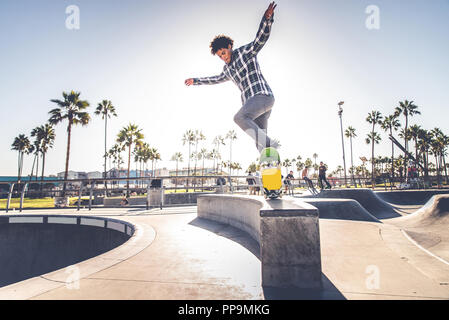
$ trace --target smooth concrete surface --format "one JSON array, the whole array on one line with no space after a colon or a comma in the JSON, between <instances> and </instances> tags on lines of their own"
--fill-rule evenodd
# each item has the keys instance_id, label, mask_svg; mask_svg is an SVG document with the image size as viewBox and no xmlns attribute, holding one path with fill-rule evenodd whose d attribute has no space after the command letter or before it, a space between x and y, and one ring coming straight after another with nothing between
<instances>
[{"instance_id":1,"label":"smooth concrete surface","mask_svg":"<svg viewBox=\"0 0 449 320\"><path fill-rule=\"evenodd\" d=\"M37 216L22 215L18 216L0 216L0 287L57 270L99 255L121 245L127 241L135 231L132 225L116 220L100 218L82 218L74 216L59 217L55 216Z\"/></svg>"},{"instance_id":2,"label":"smooth concrete surface","mask_svg":"<svg viewBox=\"0 0 449 320\"><path fill-rule=\"evenodd\" d=\"M110 217L131 223L137 228L132 238L119 247L99 256L60 270L4 287L0 289L0 299L161 299L165 300L178 299L196 300L215 299L223 300L240 299L263 299L264 295L261 283L260 261L253 252L257 252L258 244L245 233L231 227L205 221L196 217L196 207L153 209L148 211L135 209L95 209L94 212L81 211L82 216ZM70 210L59 210L60 215L69 214ZM79 281L74 277L79 274Z\"/></svg>"},{"instance_id":3,"label":"smooth concrete surface","mask_svg":"<svg viewBox=\"0 0 449 320\"><path fill-rule=\"evenodd\" d=\"M384 219L398 217L401 215L396 212L394 207L390 204L384 201L374 193L371 189L361 188L356 188L354 189L340 189L324 190L317 195L312 198L321 198L344 199L350 199L355 200L372 215L378 219Z\"/></svg>"},{"instance_id":4,"label":"smooth concrete surface","mask_svg":"<svg viewBox=\"0 0 449 320\"><path fill-rule=\"evenodd\" d=\"M408 299L449 299L449 265L444 253L447 242L447 202L435 199L422 209L426 218L410 215L409 222L400 222L402 218L381 220L383 223L368 221L354 221L338 219L319 219L322 274L322 290L302 290L280 289L263 286L262 281L259 243L245 232L231 226L197 217L197 207L183 207L146 210L129 208L116 209L72 210L51 210L51 215L112 218L130 223L137 229L130 239L122 245L101 255L56 271L0 288L0 299L176 299L199 300L218 299L222 300L239 299L367 299L371 300ZM424 235L421 243L409 235L414 232ZM44 216L48 211L37 210L28 215ZM434 239L435 231L438 239Z\"/></svg>"},{"instance_id":5,"label":"smooth concrete surface","mask_svg":"<svg viewBox=\"0 0 449 320\"><path fill-rule=\"evenodd\" d=\"M341 220L362 221L380 222L381 221L370 213L356 201L351 199L330 199L308 198L302 198L303 201L315 207L319 210L319 219L337 219Z\"/></svg>"},{"instance_id":6,"label":"smooth concrete surface","mask_svg":"<svg viewBox=\"0 0 449 320\"><path fill-rule=\"evenodd\" d=\"M424 250L428 251L444 261L449 265L449 195L440 194L432 197L423 207L412 214L391 220L389 223L401 228L403 232L420 246Z\"/></svg>"},{"instance_id":7,"label":"smooth concrete surface","mask_svg":"<svg viewBox=\"0 0 449 320\"><path fill-rule=\"evenodd\" d=\"M198 198L198 217L212 220L231 225L244 231L253 237L260 244L260 258L262 265L262 285L270 287L289 288L321 288L321 264L318 210L304 202L294 199L280 199L266 200L262 197L256 196L230 195L205 195Z\"/></svg>"},{"instance_id":8,"label":"smooth concrete surface","mask_svg":"<svg viewBox=\"0 0 449 320\"><path fill-rule=\"evenodd\" d=\"M405 190L383 191L376 191L375 194L385 201L391 204L396 205L423 205L429 201L434 195L449 194L449 189L420 189L418 190Z\"/></svg>"}]
</instances>

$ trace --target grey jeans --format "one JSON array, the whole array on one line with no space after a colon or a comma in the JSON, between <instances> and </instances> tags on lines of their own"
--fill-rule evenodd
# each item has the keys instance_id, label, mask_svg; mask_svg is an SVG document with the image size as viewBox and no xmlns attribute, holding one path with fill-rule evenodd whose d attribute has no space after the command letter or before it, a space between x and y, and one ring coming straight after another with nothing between
<instances>
[{"instance_id":1,"label":"grey jeans","mask_svg":"<svg viewBox=\"0 0 449 320\"><path fill-rule=\"evenodd\" d=\"M267 135L267 123L271 113L275 100L273 96L263 95L257 95L248 99L246 102L234 117L235 123L250 136L251 136L256 143L257 150L258 149L260 153L265 147L272 145L272 140Z\"/></svg>"}]
</instances>

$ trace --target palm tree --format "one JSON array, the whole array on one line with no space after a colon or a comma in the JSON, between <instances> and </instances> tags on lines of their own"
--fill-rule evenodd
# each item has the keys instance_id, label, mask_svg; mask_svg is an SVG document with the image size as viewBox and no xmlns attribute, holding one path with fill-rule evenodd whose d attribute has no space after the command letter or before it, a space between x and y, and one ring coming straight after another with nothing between
<instances>
[{"instance_id":1,"label":"palm tree","mask_svg":"<svg viewBox=\"0 0 449 320\"><path fill-rule=\"evenodd\" d=\"M408 129L408 120L409 116L412 117L412 116L422 114L418 110L418 106L414 105L414 101L410 101L406 100L402 102L399 102L399 106L395 108L395 114L398 116L402 114L405 118L405 122L404 133L405 133L407 133ZM404 137L405 148L408 153L408 144L407 135L405 134ZM405 163L404 161L405 168L405 172L407 172L407 153L405 153Z\"/></svg>"},{"instance_id":2,"label":"palm tree","mask_svg":"<svg viewBox=\"0 0 449 320\"><path fill-rule=\"evenodd\" d=\"M351 169L352 175L352 179L355 186L354 174L353 163L353 156L352 139L358 136L357 135L355 132L357 130L351 126L349 126L346 130L345 132L345 136L350 139L350 143L351 159L351 165L352 171Z\"/></svg>"},{"instance_id":3,"label":"palm tree","mask_svg":"<svg viewBox=\"0 0 449 320\"><path fill-rule=\"evenodd\" d=\"M181 152L176 152L171 158L170 160L172 161L176 161L176 176L177 178L178 176L178 164L179 162L183 162L183 156ZM177 185L178 179L176 178L175 181L175 187L177 187Z\"/></svg>"},{"instance_id":4,"label":"palm tree","mask_svg":"<svg viewBox=\"0 0 449 320\"><path fill-rule=\"evenodd\" d=\"M413 125L408 129L410 137L410 139L413 139L415 147L415 158L418 164L420 161L418 151L418 139L420 135L422 130L421 126L414 124L416 125Z\"/></svg>"},{"instance_id":5,"label":"palm tree","mask_svg":"<svg viewBox=\"0 0 449 320\"><path fill-rule=\"evenodd\" d=\"M191 130L187 130L184 134L182 139L183 143L183 145L188 144L188 171L187 176L190 176L190 168L191 150L191 146L194 144L195 140L195 133ZM188 179L187 178L186 185L188 187L189 183ZM187 189L188 192L188 188Z\"/></svg>"},{"instance_id":6,"label":"palm tree","mask_svg":"<svg viewBox=\"0 0 449 320\"><path fill-rule=\"evenodd\" d=\"M127 184L127 196L129 196L129 185L130 171L131 155L132 145L141 145L143 142L144 136L141 132L137 125L131 123L127 126L122 128L119 133L116 140L121 146L122 150L125 150L128 146L128 158L127 179L128 177Z\"/></svg>"},{"instance_id":7,"label":"palm tree","mask_svg":"<svg viewBox=\"0 0 449 320\"><path fill-rule=\"evenodd\" d=\"M233 162L235 163L232 163L232 168L235 170L237 170L237 175L239 175L239 171L242 170L241 164L237 162Z\"/></svg>"},{"instance_id":8,"label":"palm tree","mask_svg":"<svg viewBox=\"0 0 449 320\"><path fill-rule=\"evenodd\" d=\"M424 165L424 172L426 180L427 180L429 171L429 153L433 136L431 132L424 129L422 129L419 134L418 139L418 149L422 157Z\"/></svg>"},{"instance_id":9,"label":"palm tree","mask_svg":"<svg viewBox=\"0 0 449 320\"><path fill-rule=\"evenodd\" d=\"M134 156L134 160L136 164L136 177L142 177L142 170L143 162L145 154L145 150L144 148L146 143L141 143L143 144L136 144L134 148L133 154ZM136 180L138 186L140 184L140 180Z\"/></svg>"},{"instance_id":10,"label":"palm tree","mask_svg":"<svg viewBox=\"0 0 449 320\"><path fill-rule=\"evenodd\" d=\"M48 122L52 125L57 125L67 119L67 145L65 169L64 180L67 180L68 175L70 152L70 144L71 140L72 126L80 124L85 127L89 123L90 119L89 113L85 111L90 105L88 101L80 99L80 92L76 92L72 90L70 93L62 92L63 100L55 99L49 100L59 106L49 112L51 116ZM65 196L66 186L66 182L63 183L63 196Z\"/></svg>"},{"instance_id":11,"label":"palm tree","mask_svg":"<svg viewBox=\"0 0 449 320\"><path fill-rule=\"evenodd\" d=\"M194 175L196 175L197 166L198 156L198 147L199 141L202 141L206 139L205 135L199 130L195 130L194 135L195 151L194 155L195 154L194 158L195 160L194 171Z\"/></svg>"},{"instance_id":12,"label":"palm tree","mask_svg":"<svg viewBox=\"0 0 449 320\"><path fill-rule=\"evenodd\" d=\"M259 165L255 163L257 162L252 162L248 167L247 171L245 171L249 173L256 172L258 169L259 171Z\"/></svg>"},{"instance_id":13,"label":"palm tree","mask_svg":"<svg viewBox=\"0 0 449 320\"><path fill-rule=\"evenodd\" d=\"M23 166L23 158L24 154L32 150L34 151L34 148L29 139L23 134L21 134L15 138L12 144L12 150L18 151L18 183L20 183L21 179L22 172Z\"/></svg>"},{"instance_id":14,"label":"palm tree","mask_svg":"<svg viewBox=\"0 0 449 320\"><path fill-rule=\"evenodd\" d=\"M289 168L292 164L292 161L290 159L286 158L282 163L282 167L283 165L286 169L286 175L288 175L289 169Z\"/></svg>"},{"instance_id":15,"label":"palm tree","mask_svg":"<svg viewBox=\"0 0 449 320\"><path fill-rule=\"evenodd\" d=\"M37 181L38 173L39 159L41 140L37 137L36 136L39 129L39 127L35 127L31 132L31 137L33 137L35 138L33 144L34 153L34 157L31 172L30 177L30 181L32 180L34 173L34 169L36 165L36 179Z\"/></svg>"},{"instance_id":16,"label":"palm tree","mask_svg":"<svg viewBox=\"0 0 449 320\"><path fill-rule=\"evenodd\" d=\"M216 175L218 172L218 162L220 161L216 161L221 159L221 156L218 150L214 149L210 152L209 157L209 158L213 160L213 170L215 170Z\"/></svg>"},{"instance_id":17,"label":"palm tree","mask_svg":"<svg viewBox=\"0 0 449 320\"><path fill-rule=\"evenodd\" d=\"M36 128L31 132L31 136L36 137L36 143L38 141L39 151L42 155L42 164L41 181L45 180L44 179L44 174L45 166L46 154L49 148L53 148L54 142L56 137L54 128L51 124L47 123L43 125ZM37 174L36 177L37 179Z\"/></svg>"},{"instance_id":18,"label":"palm tree","mask_svg":"<svg viewBox=\"0 0 449 320\"><path fill-rule=\"evenodd\" d=\"M446 149L448 145L449 141L449 137L444 134L439 128L435 128L431 131L433 138L431 144L431 151L435 157L436 163L436 170L438 179L438 183L440 186L440 173L443 167L445 171L445 179L447 184L447 171L445 157L446 153Z\"/></svg>"},{"instance_id":19,"label":"palm tree","mask_svg":"<svg viewBox=\"0 0 449 320\"><path fill-rule=\"evenodd\" d=\"M230 158L229 163L232 163L232 142L237 139L237 135L235 131L234 130L230 130L226 135L226 139L229 139L230 143ZM232 166L229 166L229 175L231 175Z\"/></svg>"},{"instance_id":20,"label":"palm tree","mask_svg":"<svg viewBox=\"0 0 449 320\"><path fill-rule=\"evenodd\" d=\"M216 149L213 149L217 151L216 152L217 157L213 159L215 163L215 159L221 159L221 155L219 149L220 151L220 145L225 145L225 139L220 135L219 135L214 138L213 143L215 145ZM219 163L217 160L217 168L216 172L218 175L219 167ZM215 169L215 165L214 163L214 167Z\"/></svg>"},{"instance_id":21,"label":"palm tree","mask_svg":"<svg viewBox=\"0 0 449 320\"><path fill-rule=\"evenodd\" d=\"M124 163L122 157L121 152L123 151L122 147L118 144L114 144L112 148L110 149L108 153L113 160L113 164L116 165L116 168L118 175L117 177L120 177L120 165Z\"/></svg>"},{"instance_id":22,"label":"palm tree","mask_svg":"<svg viewBox=\"0 0 449 320\"><path fill-rule=\"evenodd\" d=\"M153 178L155 175L157 165L157 161L161 160L161 156L157 148L151 148L150 155L150 159L152 162L152 166Z\"/></svg>"},{"instance_id":23,"label":"palm tree","mask_svg":"<svg viewBox=\"0 0 449 320\"><path fill-rule=\"evenodd\" d=\"M104 159L104 178L108 177L107 176L107 156L106 158L107 150L107 119L112 117L113 116L117 117L117 112L116 114L115 108L112 104L112 102L108 100L104 100L100 103L99 103L95 111L96 116L101 114L103 120L104 118L105 122L105 133L104 150L105 154ZM106 189L106 193L107 191L107 187L105 183Z\"/></svg>"},{"instance_id":24,"label":"palm tree","mask_svg":"<svg viewBox=\"0 0 449 320\"><path fill-rule=\"evenodd\" d=\"M381 125L381 126L384 131L389 131L391 137L392 135L393 137L393 130L397 131L401 125L400 124L399 120L397 118L397 114L386 116ZM391 141L392 149L391 163L391 167L392 181L394 180L394 143L395 142Z\"/></svg>"},{"instance_id":25,"label":"palm tree","mask_svg":"<svg viewBox=\"0 0 449 320\"><path fill-rule=\"evenodd\" d=\"M382 123L382 118L383 118L380 112L378 111L373 111L367 115L366 121L371 124L372 124L372 129L371 133L367 135L368 137L366 140L367 144L371 143L372 145L372 156L371 160L372 164L372 187L374 188L375 183L374 178L374 169L375 165L374 160L374 145L379 143L381 139L379 135L375 132L375 125L377 124L381 125Z\"/></svg>"},{"instance_id":26,"label":"palm tree","mask_svg":"<svg viewBox=\"0 0 449 320\"><path fill-rule=\"evenodd\" d=\"M147 174L148 168L148 161L150 161L152 156L152 153L150 145L148 143L144 143L142 147L142 159L144 167L144 176L146 177L149 175Z\"/></svg>"},{"instance_id":27,"label":"palm tree","mask_svg":"<svg viewBox=\"0 0 449 320\"><path fill-rule=\"evenodd\" d=\"M318 156L317 152L316 154L315 152L312 156L314 159L314 173L316 173L316 169L317 170L316 168L318 167L317 165L317 161L316 163Z\"/></svg>"}]
</instances>

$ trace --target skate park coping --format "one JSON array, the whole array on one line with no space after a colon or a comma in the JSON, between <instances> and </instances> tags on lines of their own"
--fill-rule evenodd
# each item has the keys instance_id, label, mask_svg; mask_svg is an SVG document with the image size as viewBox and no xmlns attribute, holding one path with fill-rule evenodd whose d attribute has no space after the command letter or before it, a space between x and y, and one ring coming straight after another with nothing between
<instances>
[{"instance_id":1,"label":"skate park coping","mask_svg":"<svg viewBox=\"0 0 449 320\"><path fill-rule=\"evenodd\" d=\"M259 243L262 272L262 285L266 287L286 288L321 289L321 263L318 209L298 199L279 199L267 200L259 196L231 195L221 195L206 195L198 197L198 217L233 226L246 232Z\"/></svg>"}]
</instances>

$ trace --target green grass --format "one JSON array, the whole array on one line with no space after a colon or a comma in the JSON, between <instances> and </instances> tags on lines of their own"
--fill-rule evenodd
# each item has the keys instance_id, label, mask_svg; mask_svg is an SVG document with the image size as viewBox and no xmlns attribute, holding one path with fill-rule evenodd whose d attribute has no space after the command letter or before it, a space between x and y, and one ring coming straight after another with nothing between
<instances>
[{"instance_id":1,"label":"green grass","mask_svg":"<svg viewBox=\"0 0 449 320\"><path fill-rule=\"evenodd\" d=\"M34 198L24 198L23 207L24 209L29 208L54 208L54 198L47 197L45 198L36 199ZM11 198L10 209L16 209L20 208L20 198ZM78 197L69 197L69 206L76 207L76 202L78 199ZM7 199L0 199L0 209L6 209ZM80 199L90 199L87 197L83 197Z\"/></svg>"},{"instance_id":2,"label":"green grass","mask_svg":"<svg viewBox=\"0 0 449 320\"><path fill-rule=\"evenodd\" d=\"M24 208L43 208L54 207L54 199L52 198L32 199L28 198L24 198L23 207ZM16 209L20 207L20 198L12 198L11 201L10 205L10 209L16 208ZM6 209L7 199L0 199L0 209Z\"/></svg>"}]
</instances>

